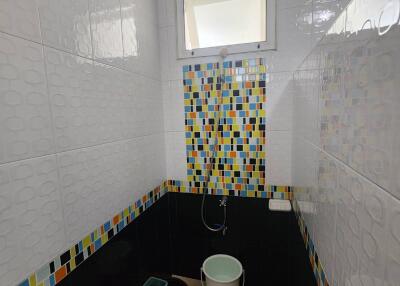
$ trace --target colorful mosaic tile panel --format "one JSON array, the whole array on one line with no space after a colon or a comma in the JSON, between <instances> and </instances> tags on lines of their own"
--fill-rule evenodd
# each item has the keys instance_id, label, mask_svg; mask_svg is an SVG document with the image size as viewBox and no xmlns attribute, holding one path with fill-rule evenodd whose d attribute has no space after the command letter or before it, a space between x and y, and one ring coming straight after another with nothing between
<instances>
[{"instance_id":1,"label":"colorful mosaic tile panel","mask_svg":"<svg viewBox=\"0 0 400 286\"><path fill-rule=\"evenodd\" d=\"M301 214L300 209L298 205L296 200L293 200L292 203L293 207L299 226L309 257L310 261L318 286L329 286L323 267L320 260L319 261L318 255L313 242L309 234L307 227Z\"/></svg>"},{"instance_id":2,"label":"colorful mosaic tile panel","mask_svg":"<svg viewBox=\"0 0 400 286\"><path fill-rule=\"evenodd\" d=\"M162 185L145 195L139 200L132 204L95 230L51 262L41 267L41 268L19 284L19 286L54 286L67 276L72 271L95 252L140 215L162 197L168 190L166 182L165 181Z\"/></svg>"},{"instance_id":3,"label":"colorful mosaic tile panel","mask_svg":"<svg viewBox=\"0 0 400 286\"><path fill-rule=\"evenodd\" d=\"M233 184L235 190L242 192L266 192L265 185L265 112L264 106L266 99L265 89L266 81L266 67L263 59L249 59L251 60L230 61L224 62L220 69L219 63L202 64L183 66L186 144L187 156L187 177L190 187L201 187L198 183L205 182L208 175L207 168L211 169L210 182L217 184ZM218 138L217 150L213 149L217 132ZM215 161L211 162L212 155L215 151Z\"/></svg>"},{"instance_id":4,"label":"colorful mosaic tile panel","mask_svg":"<svg viewBox=\"0 0 400 286\"><path fill-rule=\"evenodd\" d=\"M188 182L173 180L168 180L167 183L168 191L171 192L185 193L202 194L206 190L209 195L220 195L233 196L246 197L283 199L288 200L292 199L292 188L287 186L269 186L271 185L264 186L264 191L250 190L242 190L242 188L237 186L237 184L225 183L210 183L207 189L204 182L198 182L194 184L194 185Z\"/></svg>"}]
</instances>

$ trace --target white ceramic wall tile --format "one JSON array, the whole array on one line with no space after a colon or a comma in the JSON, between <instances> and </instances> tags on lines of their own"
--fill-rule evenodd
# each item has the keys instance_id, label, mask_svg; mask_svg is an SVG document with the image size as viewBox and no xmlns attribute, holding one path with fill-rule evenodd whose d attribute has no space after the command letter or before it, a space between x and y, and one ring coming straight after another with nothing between
<instances>
[{"instance_id":1,"label":"white ceramic wall tile","mask_svg":"<svg viewBox=\"0 0 400 286\"><path fill-rule=\"evenodd\" d=\"M4 0L0 2L0 31L1 31L40 43L41 39L39 23L39 18L36 0Z\"/></svg>"},{"instance_id":2,"label":"white ceramic wall tile","mask_svg":"<svg viewBox=\"0 0 400 286\"><path fill-rule=\"evenodd\" d=\"M310 4L298 7L293 7L288 9L278 10L277 21L277 52L272 52L272 56L270 66L272 72L283 71L294 71L312 49L311 41L312 23L312 5Z\"/></svg>"},{"instance_id":3,"label":"white ceramic wall tile","mask_svg":"<svg viewBox=\"0 0 400 286\"><path fill-rule=\"evenodd\" d=\"M294 137L293 143L292 180L292 185L297 187L296 192L294 192L294 196L299 206L311 237L315 242L315 234L317 207L318 179L318 173L319 171L318 166L320 154L320 151L306 141L298 137Z\"/></svg>"},{"instance_id":4,"label":"white ceramic wall tile","mask_svg":"<svg viewBox=\"0 0 400 286\"><path fill-rule=\"evenodd\" d=\"M167 83L169 79L169 68L170 70L169 61L169 51L168 46L169 42L168 31L168 27L161 27L159 31L160 55L161 75L161 79L163 83Z\"/></svg>"},{"instance_id":5,"label":"white ceramic wall tile","mask_svg":"<svg viewBox=\"0 0 400 286\"><path fill-rule=\"evenodd\" d=\"M139 29L141 33L145 34L146 33L150 34L153 29L158 29L158 13L153 13L158 10L157 0L121 0L122 3L130 3L128 2L134 3L136 11L135 16L136 21Z\"/></svg>"},{"instance_id":6,"label":"white ceramic wall tile","mask_svg":"<svg viewBox=\"0 0 400 286\"><path fill-rule=\"evenodd\" d=\"M142 195L146 194L151 190L160 185L163 181L167 179L166 168L164 164L165 154L165 139L163 133L159 133L139 138L142 142L143 148L138 148L138 150L143 150L142 153L144 153L143 158L143 163L141 163L141 168L144 168L145 172L145 185L144 189L140 190Z\"/></svg>"},{"instance_id":7,"label":"white ceramic wall tile","mask_svg":"<svg viewBox=\"0 0 400 286\"><path fill-rule=\"evenodd\" d=\"M136 14L135 18L137 19L139 35L139 55L142 59L142 73L147 76L160 80L160 55L159 48L160 48L158 24L158 17L156 13L153 12L157 10L157 0L136 0L137 11L142 11Z\"/></svg>"},{"instance_id":8,"label":"white ceramic wall tile","mask_svg":"<svg viewBox=\"0 0 400 286\"><path fill-rule=\"evenodd\" d=\"M345 285L350 283L354 284L363 281L367 281L372 285L391 285L384 282L385 265L387 260L387 247L386 240L390 231L389 221L393 219L389 204L391 197L384 191L368 181L345 166L341 166L339 170L339 182L337 191L338 199L337 204L338 208L337 215L335 246L336 257L334 265L335 277L335 285ZM400 246L392 245L394 250Z\"/></svg>"},{"instance_id":9,"label":"white ceramic wall tile","mask_svg":"<svg viewBox=\"0 0 400 286\"><path fill-rule=\"evenodd\" d=\"M150 78L144 77L145 82L144 91L139 97L143 97L145 102L145 109L141 112L143 112L144 128L142 129L145 131L144 135L148 135L156 133L164 132L164 112L162 102L163 104L163 99L161 91L161 83L157 80L152 79Z\"/></svg>"},{"instance_id":10,"label":"white ceramic wall tile","mask_svg":"<svg viewBox=\"0 0 400 286\"><path fill-rule=\"evenodd\" d=\"M161 184L165 177L163 161L159 159L164 157L163 147L164 143L163 134L143 137L126 141L121 141L83 149L66 152L58 155L58 160L60 167L60 178L65 217L65 224L69 244L74 243L115 214L127 207L127 202L134 202L142 196Z\"/></svg>"},{"instance_id":11,"label":"white ceramic wall tile","mask_svg":"<svg viewBox=\"0 0 400 286\"><path fill-rule=\"evenodd\" d=\"M109 142L157 133L163 130L163 120L162 100L159 82L142 76L131 74L119 69L97 63L93 65L92 61L51 49L46 49L46 56L48 64L49 86L54 115L56 140L59 152Z\"/></svg>"},{"instance_id":12,"label":"white ceramic wall tile","mask_svg":"<svg viewBox=\"0 0 400 286\"><path fill-rule=\"evenodd\" d=\"M294 7L298 7L306 5L308 5L314 1L312 0L278 0L277 3L277 8L280 9L285 9ZM329 1L331 0L326 0Z\"/></svg>"},{"instance_id":13,"label":"white ceramic wall tile","mask_svg":"<svg viewBox=\"0 0 400 286\"><path fill-rule=\"evenodd\" d=\"M120 10L120 0L106 1L89 0L67 1L61 0L53 1L39 0L40 14L37 10L36 1L4 1L0 5L0 285L14 285L62 252L95 228L166 180L163 97L161 92L157 13L156 1L121 0L124 9ZM123 48L132 46L123 46L122 19L131 21L130 16L137 25L138 40L141 45L140 64L136 69L123 65ZM40 45L39 13L41 17L44 45ZM94 36L95 58L93 62L91 32ZM131 15L130 7L136 7Z\"/></svg>"},{"instance_id":14,"label":"white ceramic wall tile","mask_svg":"<svg viewBox=\"0 0 400 286\"><path fill-rule=\"evenodd\" d=\"M292 130L292 125L293 121L292 117L293 107L293 85L292 81L293 77L293 73L289 72L284 73L271 73L267 74L266 95L267 95L266 112L266 119L267 129L273 131L285 131Z\"/></svg>"},{"instance_id":15,"label":"white ceramic wall tile","mask_svg":"<svg viewBox=\"0 0 400 286\"><path fill-rule=\"evenodd\" d=\"M341 12L342 8L342 1L336 0L313 0L313 8L312 12L313 16L313 31L312 38L314 43L318 42L325 34L330 28Z\"/></svg>"},{"instance_id":16,"label":"white ceramic wall tile","mask_svg":"<svg viewBox=\"0 0 400 286\"><path fill-rule=\"evenodd\" d=\"M139 115L139 110L140 106L138 103L139 97L143 96L142 90L143 82L142 78L138 75L126 73L118 79L122 82L118 84L122 89L121 97L120 99L122 104L121 109L120 115L122 119L120 123L120 126L122 130L122 135L124 139L132 138L136 137L140 134Z\"/></svg>"},{"instance_id":17,"label":"white ceramic wall tile","mask_svg":"<svg viewBox=\"0 0 400 286\"><path fill-rule=\"evenodd\" d=\"M389 200L389 207L387 221L388 233L386 243L386 260L385 275L384 279L385 283L384 285L391 286L395 286L400 280L400 200Z\"/></svg>"},{"instance_id":18,"label":"white ceramic wall tile","mask_svg":"<svg viewBox=\"0 0 400 286\"><path fill-rule=\"evenodd\" d=\"M394 24L384 36L379 36L378 29L367 27L356 33L360 23L379 18L385 11L378 9L391 1L352 1L346 12L347 16L335 23L333 28L318 44L299 68L294 77L296 93L294 101L294 161L293 172L294 184L302 189L295 193L295 198L305 205L315 205L315 216L309 216L306 207L302 210L320 259L331 285L398 285L400 280L399 182L398 175L399 157L399 96L399 41L400 27ZM329 28L329 24L318 27L322 11L342 10L349 1L314 1L314 39L319 39ZM308 186L315 184L313 178L307 176L303 166L307 150L314 150L320 154L318 161L318 186L314 192L308 192ZM344 35L343 27L347 27L350 33ZM397 22L398 14L393 19Z\"/></svg>"},{"instance_id":19,"label":"white ceramic wall tile","mask_svg":"<svg viewBox=\"0 0 400 286\"><path fill-rule=\"evenodd\" d=\"M73 1L65 0L37 0L38 2L43 43L50 46L89 58L92 58L92 47L90 25L88 0L77 0Z\"/></svg>"},{"instance_id":20,"label":"white ceramic wall tile","mask_svg":"<svg viewBox=\"0 0 400 286\"><path fill-rule=\"evenodd\" d=\"M127 154L121 154L121 147L119 143L114 143L91 148L78 150L64 153L58 155L58 159L60 168L60 182L64 208L65 218L65 224L69 245L77 241L109 218L113 210L117 211L119 207L115 207L114 202L118 197L120 191L120 187L115 176L120 169L121 163L120 158L127 157Z\"/></svg>"},{"instance_id":21,"label":"white ceramic wall tile","mask_svg":"<svg viewBox=\"0 0 400 286\"><path fill-rule=\"evenodd\" d=\"M296 136L304 138L318 147L320 138L319 134L321 128L319 116L319 106L320 84L320 70L301 70L294 73L294 84L293 115L294 113L293 122L293 131Z\"/></svg>"},{"instance_id":22,"label":"white ceramic wall tile","mask_svg":"<svg viewBox=\"0 0 400 286\"><path fill-rule=\"evenodd\" d=\"M310 151L313 147L308 142L299 140L295 146L294 167L294 184L303 187L301 191L295 193L295 197L298 202L310 234L314 242L326 274L332 285L375 285L396 285L400 268L400 244L398 225L399 201L334 158L320 151L311 151L314 155L310 156ZM313 188L316 179L312 173L316 162L318 166L318 181L317 188ZM315 154L319 152L319 156L315 161Z\"/></svg>"},{"instance_id":23,"label":"white ceramic wall tile","mask_svg":"<svg viewBox=\"0 0 400 286\"><path fill-rule=\"evenodd\" d=\"M333 265L335 253L334 242L335 232L336 198L338 167L335 161L322 152L320 152L319 155L317 168L317 190L314 194L315 213L314 220L315 225L313 231L313 237L319 258L323 261L324 268L328 281L333 281Z\"/></svg>"},{"instance_id":24,"label":"white ceramic wall tile","mask_svg":"<svg viewBox=\"0 0 400 286\"><path fill-rule=\"evenodd\" d=\"M66 247L65 232L63 226L63 220L62 207L58 185L56 157L52 155L39 158L26 160L15 163L0 165L0 285L13 285L61 253Z\"/></svg>"},{"instance_id":25,"label":"white ceramic wall tile","mask_svg":"<svg viewBox=\"0 0 400 286\"><path fill-rule=\"evenodd\" d=\"M395 147L395 149L393 152L394 167L391 171L391 176L390 174L391 181L391 185L393 188L393 193L394 193L396 197L400 197L400 176L398 176L398 170L400 170L400 149ZM400 133L397 132L394 137L394 142L393 146L400 146ZM400 126L400 113L397 120L396 126Z\"/></svg>"},{"instance_id":26,"label":"white ceramic wall tile","mask_svg":"<svg viewBox=\"0 0 400 286\"><path fill-rule=\"evenodd\" d=\"M165 85L168 85L164 88L163 95L164 108L165 120L165 132L176 131L185 131L185 115L184 106L183 89L183 85L181 81L170 81Z\"/></svg>"},{"instance_id":27,"label":"white ceramic wall tile","mask_svg":"<svg viewBox=\"0 0 400 286\"><path fill-rule=\"evenodd\" d=\"M167 172L167 179L181 180L186 181L187 179L187 170L186 157L185 132L166 132L166 150Z\"/></svg>"},{"instance_id":28,"label":"white ceramic wall tile","mask_svg":"<svg viewBox=\"0 0 400 286\"><path fill-rule=\"evenodd\" d=\"M267 146L266 149L267 176L266 180L268 185L288 186L292 186L291 169L291 164L292 156L291 158L292 148L292 137L290 131L272 131L266 133Z\"/></svg>"},{"instance_id":29,"label":"white ceramic wall tile","mask_svg":"<svg viewBox=\"0 0 400 286\"><path fill-rule=\"evenodd\" d=\"M0 141L0 163L8 162L53 153L54 149L49 102L46 87L46 78L42 47L38 44L0 33L0 130L1 134Z\"/></svg>"},{"instance_id":30,"label":"white ceramic wall tile","mask_svg":"<svg viewBox=\"0 0 400 286\"><path fill-rule=\"evenodd\" d=\"M120 67L123 66L123 53L121 12L121 8L119 0L89 0L90 17L92 38L94 59L107 64Z\"/></svg>"},{"instance_id":31,"label":"white ceramic wall tile","mask_svg":"<svg viewBox=\"0 0 400 286\"><path fill-rule=\"evenodd\" d=\"M160 75L160 67L158 29L158 22L157 15L151 12L157 10L157 4L156 0L120 0L121 4L122 25L122 29L124 53L124 67L128 70L135 72L154 78L159 79Z\"/></svg>"},{"instance_id":32,"label":"white ceramic wall tile","mask_svg":"<svg viewBox=\"0 0 400 286\"><path fill-rule=\"evenodd\" d=\"M157 1L158 9L158 17L159 27L175 26L176 24L176 1L174 0L159 0Z\"/></svg>"},{"instance_id":33,"label":"white ceramic wall tile","mask_svg":"<svg viewBox=\"0 0 400 286\"><path fill-rule=\"evenodd\" d=\"M100 117L102 94L95 94L94 81L94 73L92 61L69 54L48 48L46 48L45 53L47 65L47 73L50 97L53 111L56 146L58 151L63 151L102 143L101 132L98 127L103 119Z\"/></svg>"},{"instance_id":34,"label":"white ceramic wall tile","mask_svg":"<svg viewBox=\"0 0 400 286\"><path fill-rule=\"evenodd\" d=\"M178 52L177 43L177 35L176 26L169 26L167 29L167 37L168 41L166 46L163 46L159 48L161 49L166 48L168 51L168 74L166 78L169 80L179 80L183 79L182 68L183 65L188 64L192 64L193 60L192 59L188 60L178 60L177 50Z\"/></svg>"},{"instance_id":35,"label":"white ceramic wall tile","mask_svg":"<svg viewBox=\"0 0 400 286\"><path fill-rule=\"evenodd\" d=\"M323 50L324 55L323 59L322 72L325 78L322 82L320 100L321 138L322 147L348 164L362 174L399 197L400 196L392 181L394 175L391 171L395 167L397 159L392 155L395 150L398 116L398 109L400 105L400 98L396 95L400 85L399 80L400 73L397 47L400 30L398 25L383 37L378 39L377 30L366 30L359 38L355 35L339 42L327 45Z\"/></svg>"},{"instance_id":36,"label":"white ceramic wall tile","mask_svg":"<svg viewBox=\"0 0 400 286\"><path fill-rule=\"evenodd\" d=\"M131 0L120 0L121 6L122 26L123 44L123 48L124 66L129 70L137 72L141 71L144 66L140 52L141 44L142 44L139 38L139 29L136 16L137 16L137 10L135 1Z\"/></svg>"}]
</instances>

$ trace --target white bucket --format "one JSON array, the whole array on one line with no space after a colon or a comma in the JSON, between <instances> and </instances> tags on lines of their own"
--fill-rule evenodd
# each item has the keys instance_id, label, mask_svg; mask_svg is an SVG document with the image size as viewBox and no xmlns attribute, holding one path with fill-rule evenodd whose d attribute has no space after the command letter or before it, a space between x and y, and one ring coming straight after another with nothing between
<instances>
[{"instance_id":1,"label":"white bucket","mask_svg":"<svg viewBox=\"0 0 400 286\"><path fill-rule=\"evenodd\" d=\"M233 257L228 255L218 254L209 257L205 260L201 269L201 281L203 286L203 277L202 273L204 273L206 280L206 286L240 286L240 278L243 272L243 286L245 278L244 275L244 271L241 263L237 259Z\"/></svg>"}]
</instances>

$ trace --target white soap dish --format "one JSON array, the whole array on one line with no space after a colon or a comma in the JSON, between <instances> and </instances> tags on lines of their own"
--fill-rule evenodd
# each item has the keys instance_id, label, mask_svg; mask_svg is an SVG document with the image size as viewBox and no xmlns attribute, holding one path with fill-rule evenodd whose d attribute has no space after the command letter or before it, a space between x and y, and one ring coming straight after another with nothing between
<instances>
[{"instance_id":1,"label":"white soap dish","mask_svg":"<svg viewBox=\"0 0 400 286\"><path fill-rule=\"evenodd\" d=\"M291 204L289 200L271 199L269 201L269 210L273 211L290 212L291 210Z\"/></svg>"}]
</instances>

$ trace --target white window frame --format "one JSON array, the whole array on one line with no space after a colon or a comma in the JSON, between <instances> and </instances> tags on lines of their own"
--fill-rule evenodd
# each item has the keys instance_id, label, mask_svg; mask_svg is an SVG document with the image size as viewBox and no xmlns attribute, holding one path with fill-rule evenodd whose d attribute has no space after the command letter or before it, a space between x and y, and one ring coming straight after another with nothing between
<instances>
[{"instance_id":1,"label":"white window frame","mask_svg":"<svg viewBox=\"0 0 400 286\"><path fill-rule=\"evenodd\" d=\"M184 5L184 0L176 0L177 14L177 37L178 59L202 57L219 55L222 49L226 49L228 54L233 54L255 52L270 50L276 50L276 0L266 0L266 7L267 11L266 16L267 17L266 22L267 25L266 30L266 41L259 42L238 44L205 48L201 48L190 50L186 50L185 34Z\"/></svg>"}]
</instances>

